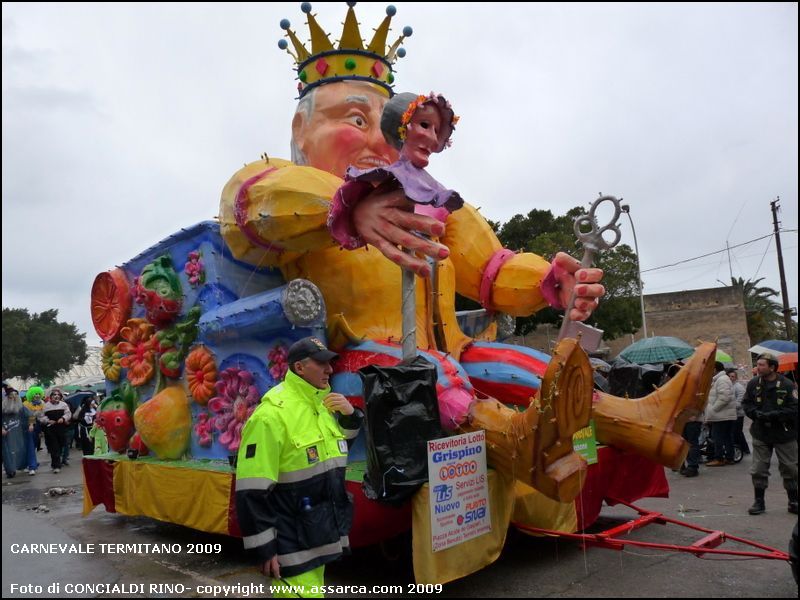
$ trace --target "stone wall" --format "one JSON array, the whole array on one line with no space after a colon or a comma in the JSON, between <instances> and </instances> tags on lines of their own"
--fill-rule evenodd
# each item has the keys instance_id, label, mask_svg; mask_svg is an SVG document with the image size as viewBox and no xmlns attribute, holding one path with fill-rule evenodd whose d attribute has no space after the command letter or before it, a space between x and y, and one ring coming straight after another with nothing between
<instances>
[{"instance_id":1,"label":"stone wall","mask_svg":"<svg viewBox=\"0 0 800 600\"><path fill-rule=\"evenodd\" d=\"M742 289L728 286L724 287L645 295L645 311L649 336L672 336L680 338L694 346L703 341L717 341L719 349L730 355L736 364L746 367L751 367L751 359L748 349L751 345L747 329L746 317ZM629 335L609 342L610 356L615 356L635 339L641 339L643 333L637 332L634 337Z\"/></svg>"}]
</instances>

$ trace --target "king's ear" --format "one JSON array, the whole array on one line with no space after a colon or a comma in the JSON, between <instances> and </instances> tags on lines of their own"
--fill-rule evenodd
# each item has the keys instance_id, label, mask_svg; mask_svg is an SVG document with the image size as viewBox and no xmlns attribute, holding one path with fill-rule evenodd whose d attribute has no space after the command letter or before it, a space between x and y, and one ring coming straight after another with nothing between
<instances>
[{"instance_id":1,"label":"king's ear","mask_svg":"<svg viewBox=\"0 0 800 600\"><path fill-rule=\"evenodd\" d=\"M303 150L306 125L305 121L306 117L304 111L299 111L295 113L292 122L292 138L300 150Z\"/></svg>"}]
</instances>

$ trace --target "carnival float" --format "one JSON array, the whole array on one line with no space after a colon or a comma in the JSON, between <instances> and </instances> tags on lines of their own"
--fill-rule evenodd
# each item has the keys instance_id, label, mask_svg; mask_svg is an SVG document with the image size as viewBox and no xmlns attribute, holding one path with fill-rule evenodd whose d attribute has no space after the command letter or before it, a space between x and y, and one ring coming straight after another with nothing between
<instances>
[{"instance_id":1,"label":"carnival float","mask_svg":"<svg viewBox=\"0 0 800 600\"><path fill-rule=\"evenodd\" d=\"M280 382L287 371L287 349L294 341L314 334L340 354L330 385L362 409L366 403L357 370L370 365L395 366L402 362L401 268L377 250L363 245L344 250L328 230L329 210L348 166L368 167L396 162L397 149L386 143L364 164L356 153L322 141L314 110L346 102L355 89L361 98L347 126L362 130L393 94L393 62L405 54L400 44L413 32L407 26L399 40L386 44L395 8L389 6L370 43L364 43L351 1L339 42L333 44L304 2L312 46L306 49L286 19L280 23L286 37L278 45L295 58L300 102L293 124L293 162L267 157L244 166L223 188L219 222L203 222L177 232L114 269L97 275L91 291L91 315L102 341L107 397L99 408L98 424L107 432L111 453L84 458L84 515L101 503L108 512L145 516L211 533L240 536L234 508L235 466L243 425L265 392ZM416 282L416 353L437 367L436 391L442 427L447 434L486 430L492 531L436 554L430 550L426 492L394 505L366 496L362 487L367 464L367 440L363 432L350 451L347 486L355 499L355 521L350 536L352 547L374 544L413 528L415 572L418 582L447 582L488 565L499 556L510 523L572 533L590 526L603 504L668 494L663 466L679 467L688 448L680 435L685 422L703 410L713 368L715 344L703 344L670 384L641 399L618 398L593 391L591 366L577 339L565 337L550 356L531 349L496 342L515 317L532 313L549 304L542 290L553 264L535 255L504 250L485 220L469 203L451 212L417 203L415 212L441 220L447 227L438 241L451 251ZM573 436L591 422L599 447L594 465L573 451ZM455 313L455 292L482 303L482 312Z\"/></svg>"}]
</instances>

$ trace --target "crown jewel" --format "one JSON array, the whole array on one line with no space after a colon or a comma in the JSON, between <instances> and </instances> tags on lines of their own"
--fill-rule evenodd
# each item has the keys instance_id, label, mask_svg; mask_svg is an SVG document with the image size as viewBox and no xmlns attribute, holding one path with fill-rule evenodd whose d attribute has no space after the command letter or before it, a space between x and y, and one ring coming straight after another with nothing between
<instances>
[{"instance_id":1,"label":"crown jewel","mask_svg":"<svg viewBox=\"0 0 800 600\"><path fill-rule=\"evenodd\" d=\"M371 41L365 46L354 10L355 2L347 2L348 8L342 33L335 47L312 13L311 3L303 2L300 9L306 14L310 33L311 51L306 48L292 29L288 19L281 20L280 27L285 30L295 52L290 49L286 39L281 39L278 44L279 48L287 51L296 61L299 81L298 88L301 98L311 89L325 83L342 80L359 80L374 83L385 89L389 96L393 94L391 85L394 81L392 66L396 59L405 56L405 50L400 47L404 39L413 33L412 27L404 27L402 35L387 49L387 41L392 17L396 14L396 8L390 5L386 9L386 16L377 28Z\"/></svg>"}]
</instances>

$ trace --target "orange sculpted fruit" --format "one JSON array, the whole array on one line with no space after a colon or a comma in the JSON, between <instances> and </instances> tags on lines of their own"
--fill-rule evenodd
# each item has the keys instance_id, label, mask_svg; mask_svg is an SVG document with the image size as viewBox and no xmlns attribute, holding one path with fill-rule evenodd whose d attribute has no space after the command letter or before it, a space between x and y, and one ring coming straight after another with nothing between
<instances>
[{"instance_id":1,"label":"orange sculpted fruit","mask_svg":"<svg viewBox=\"0 0 800 600\"><path fill-rule=\"evenodd\" d=\"M122 325L127 322L130 315L132 301L127 277L121 269L116 269L98 274L93 283L91 294L91 313L93 324L98 335L106 342L114 340L117 336Z\"/></svg>"}]
</instances>

